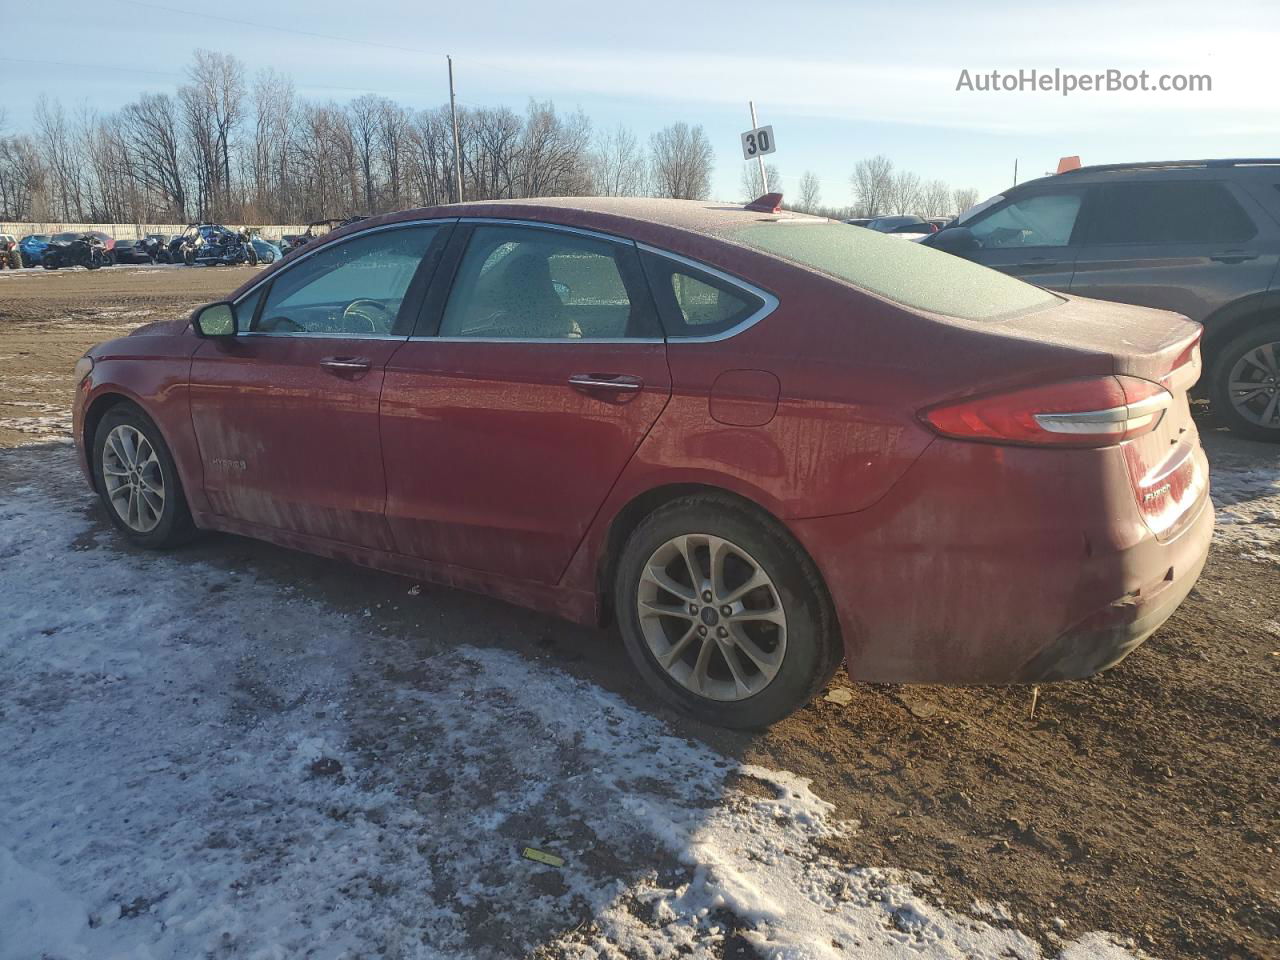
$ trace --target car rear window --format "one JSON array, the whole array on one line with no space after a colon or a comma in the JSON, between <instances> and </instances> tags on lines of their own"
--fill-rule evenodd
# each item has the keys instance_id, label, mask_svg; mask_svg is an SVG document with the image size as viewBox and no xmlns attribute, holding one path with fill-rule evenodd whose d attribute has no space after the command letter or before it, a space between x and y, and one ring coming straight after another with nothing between
<instances>
[{"instance_id":1,"label":"car rear window","mask_svg":"<svg viewBox=\"0 0 1280 960\"><path fill-rule=\"evenodd\" d=\"M994 320L1059 303L1061 299L1045 290L955 256L871 230L853 229L842 223L775 222L748 226L732 234L732 238L746 245L821 272L908 307L968 320Z\"/></svg>"}]
</instances>

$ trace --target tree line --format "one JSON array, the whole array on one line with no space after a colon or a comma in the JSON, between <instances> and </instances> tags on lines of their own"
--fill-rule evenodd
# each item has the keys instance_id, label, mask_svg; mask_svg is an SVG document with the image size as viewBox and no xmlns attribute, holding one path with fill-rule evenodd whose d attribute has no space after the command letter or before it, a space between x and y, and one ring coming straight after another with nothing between
<instances>
[{"instance_id":1,"label":"tree line","mask_svg":"<svg viewBox=\"0 0 1280 960\"><path fill-rule=\"evenodd\" d=\"M112 115L84 108L72 111L42 94L36 99L30 131L7 133L0 112L0 219L13 221L151 223L170 222L293 223L456 202L452 117L448 105L416 111L381 95L365 94L345 104L301 99L289 78L269 69L250 78L243 63L229 54L196 50L185 81L172 93L145 93ZM522 114L507 107L459 107L457 121L463 200L582 195L708 198L715 158L709 138L701 126L677 121L643 139L624 125L598 131L581 110L565 115L550 101L531 100ZM845 217L902 211L943 216L969 194L898 171L884 156L858 162L851 181L856 201L854 209L822 207L818 177L808 171L787 198L790 208ZM743 166L743 197L761 194L758 166ZM770 188L780 190L781 177L770 167Z\"/></svg>"}]
</instances>

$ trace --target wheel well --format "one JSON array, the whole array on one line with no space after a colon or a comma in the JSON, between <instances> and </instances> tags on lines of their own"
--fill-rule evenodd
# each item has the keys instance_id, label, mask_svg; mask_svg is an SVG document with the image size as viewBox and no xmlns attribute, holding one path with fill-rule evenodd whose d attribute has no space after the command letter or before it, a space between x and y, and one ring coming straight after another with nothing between
<instances>
[{"instance_id":1,"label":"wheel well","mask_svg":"<svg viewBox=\"0 0 1280 960\"><path fill-rule=\"evenodd\" d=\"M765 508L750 499L716 486L694 483L665 485L643 492L625 505L612 519L597 566L597 593L601 601L601 624L606 625L613 623L613 582L623 548L631 534L650 514L670 502L694 495L709 494L734 503L746 512L754 514L791 540L812 567L829 610L833 610L826 586L816 563L790 533L785 524ZM838 626L833 615L831 619L832 628L838 632Z\"/></svg>"},{"instance_id":2,"label":"wheel well","mask_svg":"<svg viewBox=\"0 0 1280 960\"><path fill-rule=\"evenodd\" d=\"M105 393L94 399L84 415L82 442L88 459L92 468L93 448L93 442L98 425L109 410L115 407L123 405L137 407L130 399L121 394Z\"/></svg>"},{"instance_id":3,"label":"wheel well","mask_svg":"<svg viewBox=\"0 0 1280 960\"><path fill-rule=\"evenodd\" d=\"M1206 328L1203 350L1206 369L1216 360L1218 352L1239 335L1250 328L1269 321L1280 319L1280 301L1269 299L1261 303L1253 304L1234 310L1227 308L1215 318L1210 318Z\"/></svg>"}]
</instances>

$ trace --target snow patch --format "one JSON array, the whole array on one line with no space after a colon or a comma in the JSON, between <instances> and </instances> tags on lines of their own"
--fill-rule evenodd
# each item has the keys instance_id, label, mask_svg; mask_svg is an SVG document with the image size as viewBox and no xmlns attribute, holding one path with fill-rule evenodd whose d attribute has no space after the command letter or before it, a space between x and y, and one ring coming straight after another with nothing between
<instances>
[{"instance_id":1,"label":"snow patch","mask_svg":"<svg viewBox=\"0 0 1280 960\"><path fill-rule=\"evenodd\" d=\"M769 958L1042 958L1041 948L1023 933L940 908L916 892L903 872L838 863L822 852L822 841L850 830L802 778L734 761L672 734L661 721L591 684L507 651L454 646L448 636L393 637L372 631L368 620L231 565L130 550L87 509L89 497L68 491L76 468L70 451L22 449L3 454L33 479L0 493L0 915L0 960L229 957L400 958L541 956L584 958L708 956L736 941ZM1111 939L1093 934L1063 947L1061 958L1128 957ZM525 845L564 857L563 869L522 859ZM734 788L740 776L765 784L767 797Z\"/></svg>"}]
</instances>

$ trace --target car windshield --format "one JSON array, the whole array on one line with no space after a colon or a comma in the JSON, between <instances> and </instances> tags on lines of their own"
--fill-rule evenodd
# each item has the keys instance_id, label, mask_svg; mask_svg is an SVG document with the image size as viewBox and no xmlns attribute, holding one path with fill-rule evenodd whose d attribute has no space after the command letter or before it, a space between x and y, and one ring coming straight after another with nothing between
<instances>
[{"instance_id":1,"label":"car windshield","mask_svg":"<svg viewBox=\"0 0 1280 960\"><path fill-rule=\"evenodd\" d=\"M70 242L80 239L81 234L70 232L66 232L64 233L60 233L54 236L53 240L64 242Z\"/></svg>"},{"instance_id":2,"label":"car windshield","mask_svg":"<svg viewBox=\"0 0 1280 960\"><path fill-rule=\"evenodd\" d=\"M841 223L793 221L751 225L732 234L732 240L835 277L877 295L912 308L967 320L994 320L1060 303L1062 299L1044 290L967 260L870 230L848 231Z\"/></svg>"},{"instance_id":3,"label":"car windshield","mask_svg":"<svg viewBox=\"0 0 1280 960\"><path fill-rule=\"evenodd\" d=\"M47 242L49 239L49 235L43 234L39 234L35 235L31 235L28 239L40 242Z\"/></svg>"}]
</instances>

